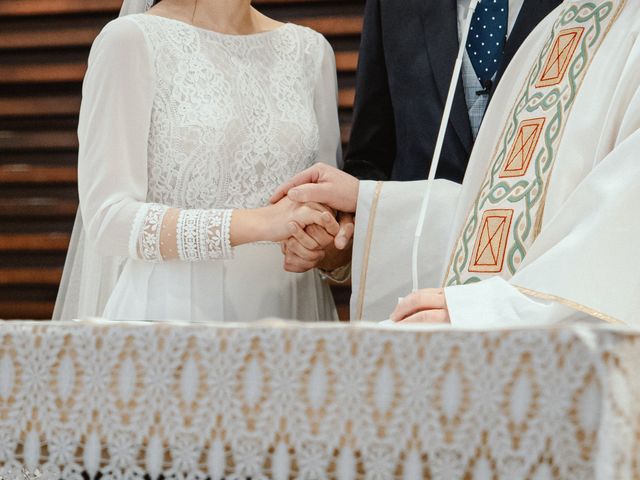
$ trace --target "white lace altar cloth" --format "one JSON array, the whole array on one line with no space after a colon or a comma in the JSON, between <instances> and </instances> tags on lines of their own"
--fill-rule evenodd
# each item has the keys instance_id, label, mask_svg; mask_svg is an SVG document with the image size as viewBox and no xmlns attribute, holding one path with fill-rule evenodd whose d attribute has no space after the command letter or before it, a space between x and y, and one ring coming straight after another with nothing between
<instances>
[{"instance_id":1,"label":"white lace altar cloth","mask_svg":"<svg viewBox=\"0 0 640 480\"><path fill-rule=\"evenodd\" d=\"M575 327L552 330L493 331L481 333L429 330L395 330L369 325L360 326L260 324L251 326L210 326L72 323L0 323L0 477L49 478L80 479L82 472L108 479L158 478L265 479L521 479L640 479L640 334L622 330Z\"/></svg>"}]
</instances>

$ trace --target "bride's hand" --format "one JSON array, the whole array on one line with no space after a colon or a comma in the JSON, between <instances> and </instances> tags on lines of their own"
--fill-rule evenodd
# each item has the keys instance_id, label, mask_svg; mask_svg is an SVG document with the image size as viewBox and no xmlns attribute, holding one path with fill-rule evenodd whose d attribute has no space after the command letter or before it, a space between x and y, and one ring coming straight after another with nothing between
<instances>
[{"instance_id":1,"label":"bride's hand","mask_svg":"<svg viewBox=\"0 0 640 480\"><path fill-rule=\"evenodd\" d=\"M301 204L293 201L286 196L278 202L265 208L265 219L269 233L268 241L279 242L286 240L294 234L300 228L304 229L309 226L316 225L326 231L328 235L334 237L340 232L340 227L335 217L335 213L328 208L322 205L314 203Z\"/></svg>"},{"instance_id":2,"label":"bride's hand","mask_svg":"<svg viewBox=\"0 0 640 480\"><path fill-rule=\"evenodd\" d=\"M289 238L300 228L304 229L311 225L317 225L327 231L329 235L336 236L341 228L335 218L335 213L328 208L319 204L311 203L302 204L295 202L286 196L276 203L263 208L240 210L234 210L230 232L232 246L238 246L244 244L264 241L279 243Z\"/></svg>"}]
</instances>

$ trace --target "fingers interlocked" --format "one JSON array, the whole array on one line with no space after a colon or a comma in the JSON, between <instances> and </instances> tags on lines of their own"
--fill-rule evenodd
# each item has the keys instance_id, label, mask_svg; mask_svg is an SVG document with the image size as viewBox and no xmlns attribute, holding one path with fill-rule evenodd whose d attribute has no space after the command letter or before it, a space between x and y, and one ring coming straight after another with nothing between
<instances>
[{"instance_id":1,"label":"fingers interlocked","mask_svg":"<svg viewBox=\"0 0 640 480\"><path fill-rule=\"evenodd\" d=\"M339 227L338 232L318 225L310 225L303 229L300 225L292 225L290 229L291 236L282 246L282 250L285 257L285 269L290 272L301 273L316 268L323 268L322 262L329 257L327 264L334 265L330 269L347 264L349 259L339 258L336 250L341 251L347 248L353 236L354 228L352 215L339 214L338 219Z\"/></svg>"}]
</instances>

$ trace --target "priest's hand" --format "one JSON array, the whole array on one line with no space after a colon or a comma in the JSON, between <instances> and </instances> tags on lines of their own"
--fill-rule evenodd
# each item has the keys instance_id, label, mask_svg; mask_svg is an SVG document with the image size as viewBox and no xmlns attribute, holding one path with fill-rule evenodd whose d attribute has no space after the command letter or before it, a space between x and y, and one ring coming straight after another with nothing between
<instances>
[{"instance_id":1,"label":"priest's hand","mask_svg":"<svg viewBox=\"0 0 640 480\"><path fill-rule=\"evenodd\" d=\"M316 225L311 225L304 229L298 227L290 239L282 243L282 250L285 257L284 267L286 271L298 273L305 272L314 268L319 268L328 272L333 271L348 264L351 259L351 249L354 226L353 215L340 213L338 219L340 230L334 239L325 229Z\"/></svg>"},{"instance_id":2,"label":"priest's hand","mask_svg":"<svg viewBox=\"0 0 640 480\"><path fill-rule=\"evenodd\" d=\"M397 323L419 323L442 324L449 324L450 321L444 289L424 289L411 294L401 299L391 316L391 320Z\"/></svg>"},{"instance_id":3,"label":"priest's hand","mask_svg":"<svg viewBox=\"0 0 640 480\"><path fill-rule=\"evenodd\" d=\"M272 197L270 202L275 203L287 195L293 201L301 203L313 202L323 204L337 211L355 214L359 190L359 181L355 177L323 163L319 163L302 172L280 187Z\"/></svg>"}]
</instances>

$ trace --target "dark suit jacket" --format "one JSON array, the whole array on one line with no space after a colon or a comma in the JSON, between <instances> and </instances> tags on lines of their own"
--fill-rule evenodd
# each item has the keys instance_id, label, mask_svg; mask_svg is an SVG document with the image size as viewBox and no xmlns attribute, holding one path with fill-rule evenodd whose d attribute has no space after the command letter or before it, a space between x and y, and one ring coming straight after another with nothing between
<instances>
[{"instance_id":1,"label":"dark suit jacket","mask_svg":"<svg viewBox=\"0 0 640 480\"><path fill-rule=\"evenodd\" d=\"M362 179L407 181L427 178L458 48L457 0L367 0L358 71L356 101L350 142L345 161L345 170ZM460 79L437 177L461 182L473 147L473 138L462 83ZM512 57L529 34L544 17L560 4L563 0L525 0L522 9L505 47L505 60L497 76L498 81Z\"/></svg>"}]
</instances>

